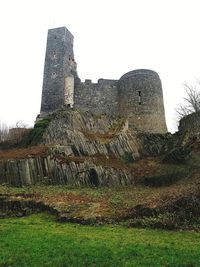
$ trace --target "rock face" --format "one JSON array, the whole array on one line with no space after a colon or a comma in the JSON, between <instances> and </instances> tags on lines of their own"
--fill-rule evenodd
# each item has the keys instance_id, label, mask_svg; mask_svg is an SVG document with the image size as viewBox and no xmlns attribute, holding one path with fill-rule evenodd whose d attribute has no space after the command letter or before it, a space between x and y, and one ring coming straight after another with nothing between
<instances>
[{"instance_id":1,"label":"rock face","mask_svg":"<svg viewBox=\"0 0 200 267\"><path fill-rule=\"evenodd\" d=\"M103 186L126 185L134 183L135 176L130 167L129 163L133 162L143 156L155 156L159 154L166 139L164 135L137 135L136 132L128 130L127 121L120 118L114 118L104 115L97 115L87 112L81 112L77 110L64 109L52 114L50 118L50 122L43 135L42 143L44 147L44 151L39 150L33 155L28 147L24 153L15 152L14 156L0 157L0 182L18 186L37 184L67 184L73 186Z\"/></svg>"},{"instance_id":2,"label":"rock face","mask_svg":"<svg viewBox=\"0 0 200 267\"><path fill-rule=\"evenodd\" d=\"M133 181L131 174L128 170L124 170L119 168L113 167L108 167L95 164L88 160L81 162L74 161L71 158L70 161L63 161L57 157L48 156L46 157L37 157L28 159L8 160L0 163L0 182L5 184L9 184L13 186L19 186L41 184L66 184L72 186L104 186L127 185L132 183Z\"/></svg>"},{"instance_id":3,"label":"rock face","mask_svg":"<svg viewBox=\"0 0 200 267\"><path fill-rule=\"evenodd\" d=\"M64 147L66 155L83 156L92 156L97 155L112 156L119 159L125 152L131 153L135 159L139 157L138 146L136 139L136 134L127 130L126 120L109 117L104 115L97 116L87 112L82 112L70 110L65 110L60 112L55 113L51 122L43 138L43 142L54 146L59 144Z\"/></svg>"},{"instance_id":4,"label":"rock face","mask_svg":"<svg viewBox=\"0 0 200 267\"><path fill-rule=\"evenodd\" d=\"M168 148L166 145L166 150L167 152L163 158L163 162L177 164L188 164L191 166L200 166L200 112L194 112L182 118L179 123L179 131L172 136L169 143L168 144Z\"/></svg>"},{"instance_id":5,"label":"rock face","mask_svg":"<svg viewBox=\"0 0 200 267\"><path fill-rule=\"evenodd\" d=\"M48 123L43 130L42 140L40 146L26 148L20 150L0 151L0 183L9 184L15 186L19 186L37 184L64 184L72 186L116 186L133 184L138 178L146 175L145 169L145 165L140 164L140 159L147 157L156 157L162 155L163 162L172 163L181 163L199 166L199 133L198 129L190 134L187 129L190 129L187 121L186 126L182 127L180 132L173 135L169 134L150 134L138 133L132 130L128 129L127 121L121 118L115 118L105 115L97 115L87 112L69 109L63 109L52 114L44 123ZM36 133L40 133L41 128L37 127ZM42 120L37 123L42 125Z\"/></svg>"},{"instance_id":6,"label":"rock face","mask_svg":"<svg viewBox=\"0 0 200 267\"><path fill-rule=\"evenodd\" d=\"M180 134L184 134L188 133L190 136L194 136L199 134L200 132L200 110L199 112L195 112L188 115L182 118L179 123L179 130Z\"/></svg>"},{"instance_id":7,"label":"rock face","mask_svg":"<svg viewBox=\"0 0 200 267\"><path fill-rule=\"evenodd\" d=\"M81 113L75 110L64 110L53 114L50 123L43 136L43 142L48 148L45 153L26 157L5 159L0 161L0 179L1 183L7 183L16 186L28 185L40 183L53 184L67 184L75 186L91 185L95 186L108 185L124 185L132 183L132 176L126 165L122 159L124 154L130 154L133 159L139 158L138 145L134 134L126 130L126 122L121 119L113 119L102 115L98 116L87 113Z\"/></svg>"},{"instance_id":8,"label":"rock face","mask_svg":"<svg viewBox=\"0 0 200 267\"><path fill-rule=\"evenodd\" d=\"M20 159L16 159L4 160L0 162L0 177L1 183L4 183L9 184L15 186L19 186L35 184L44 183L46 178L48 174L47 172L50 167L50 165L48 161L49 157L45 158L41 157L37 157Z\"/></svg>"}]
</instances>

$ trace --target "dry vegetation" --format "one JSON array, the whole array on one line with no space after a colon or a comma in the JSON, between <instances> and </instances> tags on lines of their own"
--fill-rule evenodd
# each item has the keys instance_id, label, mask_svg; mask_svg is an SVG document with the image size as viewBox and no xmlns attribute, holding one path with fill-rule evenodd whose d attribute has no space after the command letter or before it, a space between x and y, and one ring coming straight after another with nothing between
<instances>
[{"instance_id":1,"label":"dry vegetation","mask_svg":"<svg viewBox=\"0 0 200 267\"><path fill-rule=\"evenodd\" d=\"M108 188L71 188L67 186L33 186L18 188L3 186L0 187L0 196L6 195L10 200L24 202L30 201L45 205L46 209L57 214L59 220L77 222L85 224L88 223L96 224L103 223L123 223L134 226L156 227L168 229L199 229L200 223L197 215L197 211L200 206L200 201L199 168L194 168L188 171L186 176L176 182L169 185L156 186L155 184L147 186L143 185L143 178L138 179L136 186ZM135 170L140 166L141 173L146 167L147 177L152 178L152 172L155 181L163 172L169 174L174 165L164 165L164 167L159 163L146 160L136 163ZM18 210L18 216L27 212L32 212L30 207L25 212ZM179 166L179 171L186 171L185 166Z\"/></svg>"},{"instance_id":2,"label":"dry vegetation","mask_svg":"<svg viewBox=\"0 0 200 267\"><path fill-rule=\"evenodd\" d=\"M46 154L47 148L44 146L33 146L33 147L17 149L12 149L4 151L0 151L0 160L13 159L21 159L29 157L40 156L45 156Z\"/></svg>"}]
</instances>

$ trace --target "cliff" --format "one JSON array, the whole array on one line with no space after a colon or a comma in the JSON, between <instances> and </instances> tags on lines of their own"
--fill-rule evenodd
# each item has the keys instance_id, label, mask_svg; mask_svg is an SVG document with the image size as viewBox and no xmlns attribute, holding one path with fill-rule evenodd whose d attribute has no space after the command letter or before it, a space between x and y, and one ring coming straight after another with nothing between
<instances>
[{"instance_id":1,"label":"cliff","mask_svg":"<svg viewBox=\"0 0 200 267\"><path fill-rule=\"evenodd\" d=\"M199 166L199 133L193 132L193 135L189 134L187 129L184 130L182 125L181 131L173 135L169 134L142 134L129 129L127 121L121 118L115 118L105 115L94 115L92 113L69 109L63 109L50 115L49 117L37 122L33 130L22 143L30 146L26 148L0 152L0 183L9 184L17 186L40 184L64 184L72 186L115 186L135 184L138 180L147 178L153 176L168 177L169 173L165 173L165 164L187 164ZM170 175L174 180L174 166ZM40 145L33 146L31 146L39 141Z\"/></svg>"},{"instance_id":2,"label":"cliff","mask_svg":"<svg viewBox=\"0 0 200 267\"><path fill-rule=\"evenodd\" d=\"M125 185L132 184L137 177L132 163L137 161L143 156L154 156L159 154L163 145L167 138L163 135L140 135L138 136L136 132L128 130L127 120L119 118L115 118L104 115L98 116L88 112L81 112L77 110L64 109L54 113L45 120L45 127L41 128L42 121L37 122L33 131L28 137L30 144L35 144L35 138L38 142L38 136L41 136L40 145L34 148L29 148L3 152L0 155L0 182L18 186L34 184L66 184L76 186L90 185L97 186L102 186Z\"/></svg>"}]
</instances>

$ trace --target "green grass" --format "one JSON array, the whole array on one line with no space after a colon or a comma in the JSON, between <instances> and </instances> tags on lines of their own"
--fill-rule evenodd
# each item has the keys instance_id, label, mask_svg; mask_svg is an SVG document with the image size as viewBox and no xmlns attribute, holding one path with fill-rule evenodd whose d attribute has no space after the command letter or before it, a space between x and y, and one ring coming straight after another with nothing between
<instances>
[{"instance_id":1,"label":"green grass","mask_svg":"<svg viewBox=\"0 0 200 267\"><path fill-rule=\"evenodd\" d=\"M23 218L1 219L0 224L0 267L13 266L21 267L28 266L60 266L80 267L85 266L97 266L101 267L105 266L114 267L121 266L176 267L189 267L200 266L200 233L194 232L170 232L157 230L139 229L126 228L121 226L83 226L76 224L63 224L55 222L53 218L44 214L40 214Z\"/></svg>"}]
</instances>

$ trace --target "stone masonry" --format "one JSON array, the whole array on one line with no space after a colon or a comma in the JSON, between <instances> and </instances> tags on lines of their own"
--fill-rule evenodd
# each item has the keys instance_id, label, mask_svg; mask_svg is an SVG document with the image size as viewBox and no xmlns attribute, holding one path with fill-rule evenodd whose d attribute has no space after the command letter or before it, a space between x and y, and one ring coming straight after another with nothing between
<instances>
[{"instance_id":1,"label":"stone masonry","mask_svg":"<svg viewBox=\"0 0 200 267\"><path fill-rule=\"evenodd\" d=\"M65 105L73 106L74 92L74 80L76 76L76 64L74 60L73 45L73 35L64 27L60 28L48 30L47 44L45 62L43 83L42 100L41 109L41 113L44 114L54 111L60 107Z\"/></svg>"},{"instance_id":2,"label":"stone masonry","mask_svg":"<svg viewBox=\"0 0 200 267\"><path fill-rule=\"evenodd\" d=\"M76 67L76 63L74 59L73 44L73 36L65 27L50 29L48 32L46 53L43 84L40 118L65 106L69 108L73 107L79 109L97 114L107 114L115 117L122 117L128 120L129 128L139 132L156 133L166 133L167 129L166 125L163 98L161 81L158 74L151 70L140 69L129 72L124 75L118 80L99 79L97 83L94 83L90 80L85 80L85 82L81 82L77 74Z\"/></svg>"}]
</instances>

